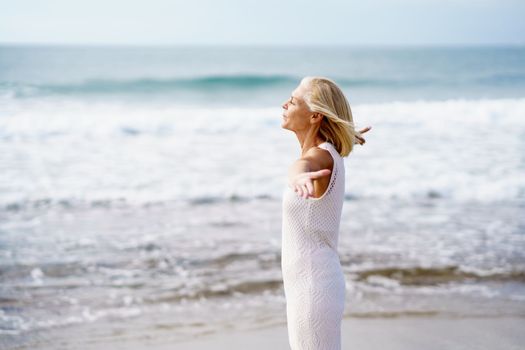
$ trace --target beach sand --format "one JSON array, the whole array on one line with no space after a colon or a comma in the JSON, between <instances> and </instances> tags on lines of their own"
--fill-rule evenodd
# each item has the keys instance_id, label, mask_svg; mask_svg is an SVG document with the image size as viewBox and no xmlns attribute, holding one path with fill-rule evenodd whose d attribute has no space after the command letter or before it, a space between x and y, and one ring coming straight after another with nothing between
<instances>
[{"instance_id":1,"label":"beach sand","mask_svg":"<svg viewBox=\"0 0 525 350\"><path fill-rule=\"evenodd\" d=\"M344 319L342 327L342 349L376 350L435 350L470 349L523 349L525 345L525 319L521 318L469 319L415 318L371 319L354 319ZM191 350L218 349L288 349L287 335L285 326L262 330L218 335L180 345L175 348ZM162 347L158 349L168 349L168 347Z\"/></svg>"},{"instance_id":2,"label":"beach sand","mask_svg":"<svg viewBox=\"0 0 525 350\"><path fill-rule=\"evenodd\" d=\"M450 350L468 349L516 350L525 348L525 318L515 317L471 318L417 317L405 317L401 318L358 318L344 319L342 326L342 349L377 350ZM83 327L72 332L56 330L53 334L47 334L46 339L38 344L38 349L93 349L162 350L174 349L189 350L220 349L249 349L253 350L272 349L289 349L286 325L276 325L261 329L241 330L232 329L218 333L198 336L190 340L179 341L173 338L174 330L165 329L152 332L146 331L124 332L118 336L114 331L112 336L97 336L93 329L88 331Z\"/></svg>"}]
</instances>

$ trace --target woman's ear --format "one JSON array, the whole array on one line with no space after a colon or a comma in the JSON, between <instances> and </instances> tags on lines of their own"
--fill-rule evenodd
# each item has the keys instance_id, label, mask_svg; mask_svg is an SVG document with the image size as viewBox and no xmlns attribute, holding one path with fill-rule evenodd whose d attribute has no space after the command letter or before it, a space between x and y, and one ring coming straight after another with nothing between
<instances>
[{"instance_id":1,"label":"woman's ear","mask_svg":"<svg viewBox=\"0 0 525 350\"><path fill-rule=\"evenodd\" d=\"M321 122L324 116L320 113L317 113L317 112L313 114L311 119L312 123L316 123Z\"/></svg>"}]
</instances>

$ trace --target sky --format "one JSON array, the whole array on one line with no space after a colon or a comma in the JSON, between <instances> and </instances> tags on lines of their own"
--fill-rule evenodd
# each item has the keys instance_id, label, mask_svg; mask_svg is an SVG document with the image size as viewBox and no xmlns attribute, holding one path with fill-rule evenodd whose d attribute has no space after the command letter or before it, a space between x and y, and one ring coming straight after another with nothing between
<instances>
[{"instance_id":1,"label":"sky","mask_svg":"<svg viewBox=\"0 0 525 350\"><path fill-rule=\"evenodd\" d=\"M386 45L525 45L525 0L318 0L142 0L92 0L86 1L64 0L0 0L0 43L126 45L282 45L286 46L323 45L367 46Z\"/></svg>"}]
</instances>

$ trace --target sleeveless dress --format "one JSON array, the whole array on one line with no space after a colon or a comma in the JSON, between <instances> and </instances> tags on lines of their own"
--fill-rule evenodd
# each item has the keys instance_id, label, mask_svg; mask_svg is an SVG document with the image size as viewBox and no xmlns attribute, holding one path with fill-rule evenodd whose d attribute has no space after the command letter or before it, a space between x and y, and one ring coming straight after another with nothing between
<instances>
[{"instance_id":1,"label":"sleeveless dress","mask_svg":"<svg viewBox=\"0 0 525 350\"><path fill-rule=\"evenodd\" d=\"M321 197L304 199L291 188L287 186L283 196L282 207L283 212L281 265L286 303L287 323L289 343L292 350L341 350L341 324L345 302L345 281L337 250L341 212L344 198L345 172L343 159L331 143L325 142L318 146L329 151L333 159L333 167L328 188Z\"/></svg>"}]
</instances>

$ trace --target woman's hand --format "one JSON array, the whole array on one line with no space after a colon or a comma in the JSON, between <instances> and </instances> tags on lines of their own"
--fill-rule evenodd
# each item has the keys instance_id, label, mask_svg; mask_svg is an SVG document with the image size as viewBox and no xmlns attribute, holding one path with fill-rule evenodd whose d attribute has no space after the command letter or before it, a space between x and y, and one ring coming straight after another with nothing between
<instances>
[{"instance_id":1,"label":"woman's hand","mask_svg":"<svg viewBox=\"0 0 525 350\"><path fill-rule=\"evenodd\" d=\"M329 169L322 169L322 170L310 172L304 172L300 173L293 178L291 182L291 188L296 192L302 197L306 199L306 198L313 197L314 190L313 185L312 179L316 179L325 176L329 175L332 171Z\"/></svg>"},{"instance_id":2,"label":"woman's hand","mask_svg":"<svg viewBox=\"0 0 525 350\"><path fill-rule=\"evenodd\" d=\"M360 143L358 144L362 145L367 141L364 138L356 135L356 139L355 143ZM361 134L365 133L371 129L371 126L370 126L363 128L364 129L357 131Z\"/></svg>"}]
</instances>

